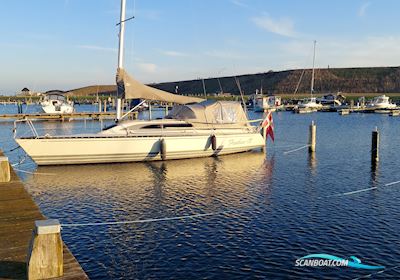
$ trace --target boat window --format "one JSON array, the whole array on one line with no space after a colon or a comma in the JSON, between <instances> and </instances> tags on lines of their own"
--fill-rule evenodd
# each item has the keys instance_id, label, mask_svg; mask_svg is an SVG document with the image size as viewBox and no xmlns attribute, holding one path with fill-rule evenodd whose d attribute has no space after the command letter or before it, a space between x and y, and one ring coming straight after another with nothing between
<instances>
[{"instance_id":1,"label":"boat window","mask_svg":"<svg viewBox=\"0 0 400 280\"><path fill-rule=\"evenodd\" d=\"M192 127L192 124L186 123L181 123L179 124L164 124L163 127L166 128L171 128L186 127Z\"/></svg>"},{"instance_id":2,"label":"boat window","mask_svg":"<svg viewBox=\"0 0 400 280\"><path fill-rule=\"evenodd\" d=\"M141 127L143 129L160 129L161 127L158 123L157 125L153 124L155 125L149 125Z\"/></svg>"},{"instance_id":3,"label":"boat window","mask_svg":"<svg viewBox=\"0 0 400 280\"><path fill-rule=\"evenodd\" d=\"M162 124L163 128L173 128L188 127L192 127L192 124L186 123L175 123L170 124ZM141 127L143 129L159 129L161 128L161 124L152 124L154 125L149 125Z\"/></svg>"}]
</instances>

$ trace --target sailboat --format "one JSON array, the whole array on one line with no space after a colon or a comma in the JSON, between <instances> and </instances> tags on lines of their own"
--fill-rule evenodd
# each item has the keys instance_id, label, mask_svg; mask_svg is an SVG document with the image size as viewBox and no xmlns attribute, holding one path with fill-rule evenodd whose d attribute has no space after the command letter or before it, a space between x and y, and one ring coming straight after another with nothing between
<instances>
[{"instance_id":1,"label":"sailboat","mask_svg":"<svg viewBox=\"0 0 400 280\"><path fill-rule=\"evenodd\" d=\"M16 138L15 140L38 165L54 165L77 164L108 163L160 160L215 156L243 152L264 147L265 141L258 128L252 125L239 102L221 101L211 101L169 93L143 84L131 77L123 68L123 55L125 12L125 0L121 0L121 10L117 76L116 80L117 84L118 96L130 99L154 100L177 104L170 113L164 119L148 120L123 120L127 113L121 117L121 98L117 103L117 123L98 133L73 135L40 136L33 130L34 136Z\"/></svg>"},{"instance_id":2,"label":"sailboat","mask_svg":"<svg viewBox=\"0 0 400 280\"><path fill-rule=\"evenodd\" d=\"M312 74L311 83L311 89L310 94L311 94L310 98L306 98L300 101L299 100L298 106L297 104L298 109L303 109L311 111L315 111L318 109L323 107L322 104L318 103L316 97L313 96L314 91L314 87L315 67L315 55L316 41L314 41L313 58Z\"/></svg>"}]
</instances>

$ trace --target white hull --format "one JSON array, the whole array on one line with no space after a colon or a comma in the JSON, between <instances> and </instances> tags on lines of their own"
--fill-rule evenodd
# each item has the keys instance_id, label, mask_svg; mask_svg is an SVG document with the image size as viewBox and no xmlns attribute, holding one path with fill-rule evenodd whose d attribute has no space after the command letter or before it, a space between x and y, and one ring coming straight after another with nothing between
<instances>
[{"instance_id":1,"label":"white hull","mask_svg":"<svg viewBox=\"0 0 400 280\"><path fill-rule=\"evenodd\" d=\"M45 104L47 105L42 104L42 109L45 113L50 114L67 114L72 113L74 112L74 108L73 106L68 104L64 104L60 106L55 106L51 104Z\"/></svg>"},{"instance_id":2,"label":"white hull","mask_svg":"<svg viewBox=\"0 0 400 280\"><path fill-rule=\"evenodd\" d=\"M129 137L125 136L100 136L76 137L30 138L24 138L16 139L17 142L38 165L53 165L76 164L101 163L111 163L145 161L162 160L161 155L161 139L164 139L166 148L166 159L176 159L204 157L242 152L265 146L265 142L260 133L254 132L250 133L226 134L216 134L216 150L212 150L211 135L175 136L146 136L142 137L134 136Z\"/></svg>"}]
</instances>

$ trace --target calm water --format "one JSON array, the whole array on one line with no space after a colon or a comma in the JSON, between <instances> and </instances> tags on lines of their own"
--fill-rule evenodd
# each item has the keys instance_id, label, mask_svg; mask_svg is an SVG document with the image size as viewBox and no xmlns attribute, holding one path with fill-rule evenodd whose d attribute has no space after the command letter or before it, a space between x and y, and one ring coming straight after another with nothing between
<instances>
[{"instance_id":1,"label":"calm water","mask_svg":"<svg viewBox=\"0 0 400 280\"><path fill-rule=\"evenodd\" d=\"M24 155L20 149L8 154L13 162L24 161L15 168L37 174L19 173L28 189L47 217L60 219L61 223L78 223L134 220L172 217L205 213L225 212L211 216L189 219L106 226L65 227L62 233L63 239L91 278L125 279L129 278L148 279L191 279L206 278L251 279L255 278L280 279L351 279L372 274L373 279L397 279L400 271L397 267L400 256L400 184L384 185L400 180L400 148L400 118L371 114L356 114L341 116L335 113L316 113L305 115L297 115L287 112L274 113L277 141L268 144L268 153L254 152L214 158L147 163L115 164L38 168L29 160L23 161ZM295 267L295 259L313 253L324 253L346 258L356 256L365 264L386 266L384 273L348 268L315 268ZM88 121L63 123L50 122L37 124L38 128L60 133L79 132L83 130L99 131L100 123ZM376 169L371 169L370 158L371 132L376 125L381 132L380 161ZM312 119L317 123L317 151L315 157L310 157L306 149L294 151L307 143L309 125ZM11 139L11 123L0 122L1 148L6 151L16 146ZM353 194L348 192L373 187L378 188Z\"/></svg>"}]
</instances>

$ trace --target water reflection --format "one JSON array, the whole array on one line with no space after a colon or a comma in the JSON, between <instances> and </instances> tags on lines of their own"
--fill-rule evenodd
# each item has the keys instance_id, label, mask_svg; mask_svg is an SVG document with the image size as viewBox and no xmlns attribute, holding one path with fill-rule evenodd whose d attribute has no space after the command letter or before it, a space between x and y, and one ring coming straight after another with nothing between
<instances>
[{"instance_id":1,"label":"water reflection","mask_svg":"<svg viewBox=\"0 0 400 280\"><path fill-rule=\"evenodd\" d=\"M316 153L314 152L310 152L308 156L308 161L311 173L311 175L315 176L316 174L317 164L317 160Z\"/></svg>"},{"instance_id":2,"label":"water reflection","mask_svg":"<svg viewBox=\"0 0 400 280\"><path fill-rule=\"evenodd\" d=\"M84 204L81 217L72 217L65 213L65 218L73 220L86 218L88 208L96 212L109 211L112 215L145 216L165 216L167 210L182 213L205 211L218 211L225 208L244 207L243 200L255 200L254 189L264 186L268 189L272 179L274 159L270 160L265 160L264 154L259 152L251 152L212 158L205 158L159 162L95 165L39 167L36 172L40 174L48 174L52 176L34 175L28 178L26 184L34 196L44 200L50 196L55 204L54 207L62 209L68 201L72 201L76 204ZM82 205L74 206L79 209Z\"/></svg>"}]
</instances>

